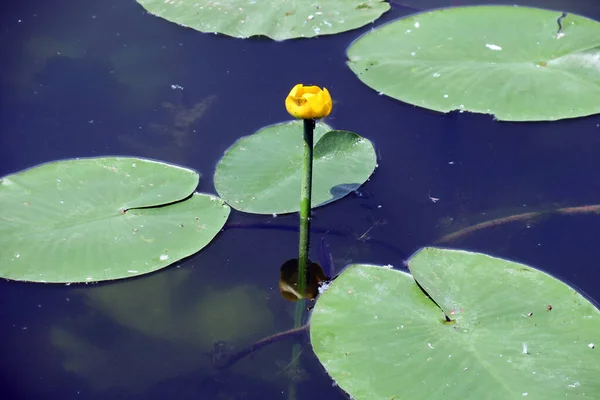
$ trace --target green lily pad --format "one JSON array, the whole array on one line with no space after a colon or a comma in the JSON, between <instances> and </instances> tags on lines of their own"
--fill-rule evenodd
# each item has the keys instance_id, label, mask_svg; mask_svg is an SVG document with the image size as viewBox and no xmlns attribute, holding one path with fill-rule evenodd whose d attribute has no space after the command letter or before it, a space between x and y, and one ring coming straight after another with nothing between
<instances>
[{"instance_id":1,"label":"green lily pad","mask_svg":"<svg viewBox=\"0 0 600 400\"><path fill-rule=\"evenodd\" d=\"M424 248L409 260L409 267L415 278L403 272L373 265L351 265L341 273L318 299L310 319L311 343L320 361L337 384L355 399L509 399L522 398L546 400L570 397L600 398L600 352L595 347L600 341L600 311L572 288L539 270L520 264L482 254L456 250Z\"/></svg>"},{"instance_id":2,"label":"green lily pad","mask_svg":"<svg viewBox=\"0 0 600 400\"><path fill-rule=\"evenodd\" d=\"M385 0L321 0L317 2L310 0L298 0L294 1L282 0L261 1L251 0L226 0L212 1L196 0L190 1L174 0L170 1L160 0L137 0L148 12L172 22L203 32L214 32L240 38L246 38L258 35L266 36L278 41L294 38L329 35L356 29L374 21L391 8Z\"/></svg>"},{"instance_id":3,"label":"green lily pad","mask_svg":"<svg viewBox=\"0 0 600 400\"><path fill-rule=\"evenodd\" d=\"M238 210L251 213L265 214L298 212L300 204L300 193L303 158L303 122L299 120L265 127L254 134L240 139L227 151L216 167L214 182L217 193L231 206ZM314 141L312 207L322 206L343 197L363 184L373 172L376 166L376 156L374 148L370 141L353 132L332 130L328 125L320 122L315 126Z\"/></svg>"},{"instance_id":4,"label":"green lily pad","mask_svg":"<svg viewBox=\"0 0 600 400\"><path fill-rule=\"evenodd\" d=\"M492 114L499 120L521 121L554 120L577 117L600 113L600 23L577 15L569 14L561 21L562 29L560 33L557 21L561 12L533 8L510 6L473 6L438 10L414 15L385 25L362 36L348 48L348 65L363 82L380 93L411 104L441 112L456 110Z\"/></svg>"},{"instance_id":5,"label":"green lily pad","mask_svg":"<svg viewBox=\"0 0 600 400\"><path fill-rule=\"evenodd\" d=\"M110 157L75 159L49 163L0 179L0 249L0 277L16 280L42 282L91 282L131 277L151 272L167 266L200 250L210 242L223 226L231 209L215 196L192 193L198 184L199 176L195 171L159 162L135 158Z\"/></svg>"}]
</instances>

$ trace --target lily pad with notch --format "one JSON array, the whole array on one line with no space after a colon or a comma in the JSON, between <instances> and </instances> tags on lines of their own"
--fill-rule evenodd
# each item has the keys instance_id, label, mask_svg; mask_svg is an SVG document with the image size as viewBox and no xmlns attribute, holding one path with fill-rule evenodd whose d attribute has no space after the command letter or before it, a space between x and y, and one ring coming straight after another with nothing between
<instances>
[{"instance_id":1,"label":"lily pad with notch","mask_svg":"<svg viewBox=\"0 0 600 400\"><path fill-rule=\"evenodd\" d=\"M103 281L137 276L163 268L202 249L216 236L228 218L231 209L217 196L193 193L198 184L199 174L192 170L161 162L129 157L103 157L74 159L47 163L0 179L0 222L0 277L13 280L63 283Z\"/></svg>"},{"instance_id":2,"label":"lily pad with notch","mask_svg":"<svg viewBox=\"0 0 600 400\"><path fill-rule=\"evenodd\" d=\"M600 23L582 16L555 11L527 7L509 6L471 6L436 10L413 15L387 24L365 34L353 43L347 51L349 66L363 83L383 94L410 104L441 112L464 111L492 114L499 120L514 121L538 121L580 117L600 113Z\"/></svg>"},{"instance_id":3,"label":"lily pad with notch","mask_svg":"<svg viewBox=\"0 0 600 400\"><path fill-rule=\"evenodd\" d=\"M567 397L600 397L600 354L595 346L600 340L600 311L579 293L564 283L532 267L479 253L437 248L424 248L411 257L408 264L412 274L375 265L349 265L317 300L310 319L311 343L318 358L335 382L354 399L397 399L472 398L501 399L526 397L530 399L555 399Z\"/></svg>"},{"instance_id":4,"label":"lily pad with notch","mask_svg":"<svg viewBox=\"0 0 600 400\"><path fill-rule=\"evenodd\" d=\"M230 206L240 211L261 214L277 214L297 212L300 206L300 194L303 158L303 121L291 121L265 127L253 134L240 139L228 149L217 165L214 177L216 191ZM367 181L376 168L376 154L372 142L354 132L333 130L326 123L318 122L314 132L314 145L312 207L322 206L342 198Z\"/></svg>"}]
</instances>

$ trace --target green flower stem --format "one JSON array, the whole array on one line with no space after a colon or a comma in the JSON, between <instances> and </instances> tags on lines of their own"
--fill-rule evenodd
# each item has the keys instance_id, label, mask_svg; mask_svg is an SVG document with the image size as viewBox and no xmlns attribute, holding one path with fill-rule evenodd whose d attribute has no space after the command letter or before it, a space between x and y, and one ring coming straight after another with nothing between
<instances>
[{"instance_id":1,"label":"green flower stem","mask_svg":"<svg viewBox=\"0 0 600 400\"><path fill-rule=\"evenodd\" d=\"M307 275L308 255L310 240L310 223L312 191L312 176L314 129L316 124L314 119L303 119L304 123L303 146L304 150L303 171L301 187L300 220L299 254L298 261L298 291L302 296L306 292L307 280ZM304 299L300 298L297 302L295 316L295 328L300 328L303 323L304 314L306 309ZM293 346L292 358L290 366L293 369L298 367L298 361L301 351L301 347L298 343ZM297 396L296 387L293 381L289 385L288 400L295 400Z\"/></svg>"},{"instance_id":2,"label":"green flower stem","mask_svg":"<svg viewBox=\"0 0 600 400\"><path fill-rule=\"evenodd\" d=\"M313 119L303 119L304 124L303 145L304 149L303 170L301 189L300 218L299 258L298 259L298 293L304 294L306 290L307 280L306 272L308 263L308 253L310 241L309 235L310 231L311 200L312 196L312 175L313 153L313 141L315 122Z\"/></svg>"}]
</instances>

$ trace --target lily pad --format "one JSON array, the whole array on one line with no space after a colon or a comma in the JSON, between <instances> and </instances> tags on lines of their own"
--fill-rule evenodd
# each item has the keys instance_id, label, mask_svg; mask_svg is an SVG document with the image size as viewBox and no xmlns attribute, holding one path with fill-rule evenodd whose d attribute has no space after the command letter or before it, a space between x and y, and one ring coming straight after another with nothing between
<instances>
[{"instance_id":1,"label":"lily pad","mask_svg":"<svg viewBox=\"0 0 600 400\"><path fill-rule=\"evenodd\" d=\"M492 114L499 120L522 121L553 120L591 115L600 111L600 23L578 15L568 14L560 20L560 33L558 21L563 12L516 6L473 6L438 10L414 15L385 25L360 37L348 50L348 65L363 82L380 93L411 104L441 112L449 112L455 110Z\"/></svg>"},{"instance_id":2,"label":"lily pad","mask_svg":"<svg viewBox=\"0 0 600 400\"><path fill-rule=\"evenodd\" d=\"M49 163L0 179L0 249L0 277L16 280L42 282L91 282L131 277L151 272L167 266L200 250L210 242L223 226L231 209L215 196L192 193L198 184L199 176L195 171L159 162L135 158L110 157L75 159Z\"/></svg>"},{"instance_id":3,"label":"lily pad","mask_svg":"<svg viewBox=\"0 0 600 400\"><path fill-rule=\"evenodd\" d=\"M600 311L568 285L532 267L479 253L425 247L409 260L409 267L414 276L400 271L372 265L352 265L346 268L318 299L311 317L311 342L317 356L336 383L355 399L429 399L448 398L509 399L526 397L530 399L552 399L577 397L600 398L600 353L595 347L600 341Z\"/></svg>"},{"instance_id":4,"label":"lily pad","mask_svg":"<svg viewBox=\"0 0 600 400\"><path fill-rule=\"evenodd\" d=\"M265 127L254 134L240 139L227 151L217 165L214 178L216 191L229 205L238 210L251 213L265 214L298 212L300 204L300 194L303 159L303 122L298 120ZM319 122L316 126L314 137L314 147L312 207L322 206L339 199L356 189L366 181L376 168L376 156L374 148L370 141L353 132L333 130L326 124Z\"/></svg>"},{"instance_id":5,"label":"lily pad","mask_svg":"<svg viewBox=\"0 0 600 400\"><path fill-rule=\"evenodd\" d=\"M203 32L212 32L240 38L246 38L258 35L266 36L278 41L294 38L329 35L356 29L374 21L391 8L385 0L321 0L317 2L310 0L298 0L294 1L282 0L261 1L251 0L220 0L216 1L194 0L190 1L176 0L171 1L157 0L137 0L148 12L172 22Z\"/></svg>"}]
</instances>

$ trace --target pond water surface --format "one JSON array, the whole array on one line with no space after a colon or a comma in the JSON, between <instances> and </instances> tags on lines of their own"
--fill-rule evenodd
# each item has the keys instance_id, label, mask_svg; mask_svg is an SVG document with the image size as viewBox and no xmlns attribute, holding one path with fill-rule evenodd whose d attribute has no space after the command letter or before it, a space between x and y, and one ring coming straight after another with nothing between
<instances>
[{"instance_id":1,"label":"pond water surface","mask_svg":"<svg viewBox=\"0 0 600 400\"><path fill-rule=\"evenodd\" d=\"M357 193L314 211L314 244L325 234L338 270L352 261L399 266L413 252L458 229L494 218L560 207L600 204L600 116L549 123L500 123L486 115L434 113L374 94L345 65L345 50L355 38L372 27L318 39L275 42L264 39L240 40L186 29L147 14L135 1L50 1L37 0L2 4L0 43L0 177L51 160L86 156L129 155L159 159L193 168L203 174L198 191L215 193L212 178L216 162L234 141L267 125L290 119L282 103L290 88L299 81L328 87L335 100L334 109L327 122L335 128L353 130L375 142L379 166L372 177ZM297 383L298 398L343 399L347 397L333 385L305 342L298 371L289 369L291 343L282 341L244 359L226 371L215 371L210 356L215 341L238 349L261 338L292 327L294 305L281 298L277 284L280 265L297 253L296 215L274 217L249 215L233 211L225 230L204 250L180 263L153 274L124 282L83 286L45 285L0 281L0 399L287 399L291 380ZM560 278L583 291L592 301L600 301L599 257L600 219L596 214L582 214L503 224L451 241L448 246L479 251L529 264ZM570 11L600 20L598 0L529 0L521 3ZM393 1L393 8L375 26L424 8L479 3L463 1Z\"/></svg>"}]
</instances>

